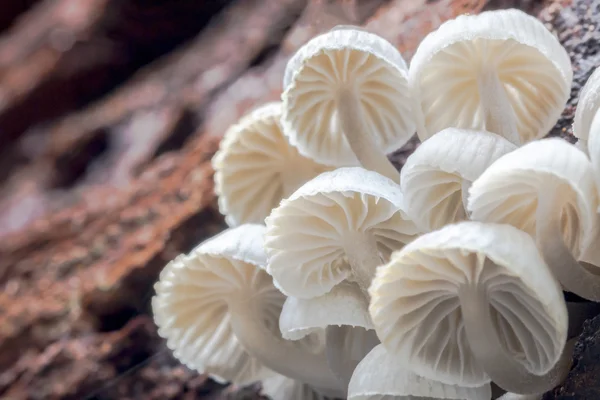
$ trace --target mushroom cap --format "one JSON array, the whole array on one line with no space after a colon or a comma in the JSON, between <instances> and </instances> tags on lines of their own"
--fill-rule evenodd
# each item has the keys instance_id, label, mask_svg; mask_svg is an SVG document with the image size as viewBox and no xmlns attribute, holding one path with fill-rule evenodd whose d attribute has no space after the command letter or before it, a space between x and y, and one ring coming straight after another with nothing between
<instances>
[{"instance_id":1,"label":"mushroom cap","mask_svg":"<svg viewBox=\"0 0 600 400\"><path fill-rule=\"evenodd\" d=\"M284 303L279 322L282 338L290 340L299 340L311 333L323 332L329 325L344 325L354 327L362 327L368 329L374 329L368 310L368 301L356 283L343 282L333 287L330 292L320 296L308 299L302 299L294 297L288 297Z\"/></svg>"},{"instance_id":2,"label":"mushroom cap","mask_svg":"<svg viewBox=\"0 0 600 400\"><path fill-rule=\"evenodd\" d=\"M287 64L284 77L283 110L282 122L284 130L290 141L303 154L323 164L341 166L357 165L358 161L341 129L337 116L335 98L338 88L351 88L359 93L365 123L376 144L384 153L389 153L401 147L408 141L415 131L407 80L408 69L400 53L386 40L372 33L357 29L346 28L326 32L314 38L300 48Z\"/></svg>"},{"instance_id":3,"label":"mushroom cap","mask_svg":"<svg viewBox=\"0 0 600 400\"><path fill-rule=\"evenodd\" d=\"M388 352L384 345L378 345L360 362L354 371L348 390L348 400L414 400L454 399L461 400L489 400L492 396L490 385L486 383L480 386L469 387L447 384L418 376L408 368L400 363L396 356Z\"/></svg>"},{"instance_id":4,"label":"mushroom cap","mask_svg":"<svg viewBox=\"0 0 600 400\"><path fill-rule=\"evenodd\" d=\"M324 173L308 182L280 204L266 219L265 249L268 256L267 270L273 277L275 285L286 295L301 298L321 297L342 281L353 278L346 253L358 244L361 235L374 235L380 253L385 260L393 251L401 247L419 233L415 225L405 214L402 194L398 185L380 174L357 167L349 167Z\"/></svg>"},{"instance_id":5,"label":"mushroom cap","mask_svg":"<svg viewBox=\"0 0 600 400\"><path fill-rule=\"evenodd\" d=\"M573 72L568 54L551 32L537 19L519 10L510 9L484 12L477 15L461 15L444 23L422 41L411 61L409 76L409 84L415 106L417 133L421 141L425 141L435 133L449 126L480 130L485 127L480 105L477 81L478 70L484 62L486 67L495 66L517 118L517 131L523 143L545 136L561 115L570 94Z\"/></svg>"},{"instance_id":6,"label":"mushroom cap","mask_svg":"<svg viewBox=\"0 0 600 400\"><path fill-rule=\"evenodd\" d=\"M551 369L559 359L566 341L568 324L567 312L561 289L539 253L533 240L529 235L509 225L472 222L461 222L421 236L393 254L390 263L379 268L370 289L371 299L370 310L377 333L384 346L416 374L445 383L474 387L489 382L489 378L479 365L472 352L467 337L458 293L462 287L476 285L487 293L493 319L507 353L532 373L542 375ZM485 263L488 258L492 263Z\"/></svg>"},{"instance_id":7,"label":"mushroom cap","mask_svg":"<svg viewBox=\"0 0 600 400\"><path fill-rule=\"evenodd\" d=\"M574 117L573 128L573 134L582 141L587 141L590 133L592 122L597 113L600 106L600 68L596 68L580 91L578 103Z\"/></svg>"},{"instance_id":8,"label":"mushroom cap","mask_svg":"<svg viewBox=\"0 0 600 400\"><path fill-rule=\"evenodd\" d=\"M293 190L306 181L331 168L329 168L299 154L296 148L290 145L282 130L280 121L282 110L280 101L265 104L241 118L239 122L229 128L221 142L220 147L212 162L215 173L215 191L218 196L219 209L230 226L236 226L243 223L263 223L264 219L281 200L292 193L288 188L291 184Z\"/></svg>"},{"instance_id":9,"label":"mushroom cap","mask_svg":"<svg viewBox=\"0 0 600 400\"><path fill-rule=\"evenodd\" d=\"M178 256L164 268L155 287L156 294L152 300L154 319L160 336L166 339L168 348L173 350L175 357L190 368L210 375L221 381L230 381L241 386L275 374L246 352L231 329L229 309L232 304L243 302L250 312L256 312L270 329L278 330L278 319L285 297L273 286L271 277L263 270L266 260L262 247L264 226L248 224L227 230L199 245L188 254Z\"/></svg>"},{"instance_id":10,"label":"mushroom cap","mask_svg":"<svg viewBox=\"0 0 600 400\"><path fill-rule=\"evenodd\" d=\"M476 131L454 128L447 128L439 132L423 143L409 156L401 171L401 186L408 214L424 232L433 231L453 222L457 222L467 218L463 201L466 196L463 192L476 179L496 160L503 155L516 149L515 145L498 135L484 131Z\"/></svg>"},{"instance_id":11,"label":"mushroom cap","mask_svg":"<svg viewBox=\"0 0 600 400\"><path fill-rule=\"evenodd\" d=\"M301 339L310 333L314 336L322 335L327 346L326 353L329 367L346 386L356 365L368 354L371 349L380 343L373 326L368 310L368 299L356 283L342 282L334 287L331 291L321 296L309 299L287 298L280 316L280 328L283 338L293 340Z\"/></svg>"},{"instance_id":12,"label":"mushroom cap","mask_svg":"<svg viewBox=\"0 0 600 400\"><path fill-rule=\"evenodd\" d=\"M587 246L593 231L598 198L591 164L583 152L561 138L548 138L529 143L501 157L488 168L472 185L469 191L468 207L473 220L511 224L536 238L536 210L538 202L542 199L547 202L549 184L557 183L561 185L560 195L564 198L565 204L562 210L563 239L576 259Z\"/></svg>"}]
</instances>

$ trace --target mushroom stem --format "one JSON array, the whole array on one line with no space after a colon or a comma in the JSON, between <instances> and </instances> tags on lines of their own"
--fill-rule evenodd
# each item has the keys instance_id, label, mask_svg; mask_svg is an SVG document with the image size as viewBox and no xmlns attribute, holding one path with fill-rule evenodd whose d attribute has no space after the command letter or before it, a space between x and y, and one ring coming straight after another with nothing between
<instances>
[{"instance_id":1,"label":"mushroom stem","mask_svg":"<svg viewBox=\"0 0 600 400\"><path fill-rule=\"evenodd\" d=\"M498 134L517 145L521 145L521 140L518 134L516 123L517 119L505 89L494 68L483 68L478 77L478 84L479 96L485 122L485 129L490 132Z\"/></svg>"},{"instance_id":2,"label":"mushroom stem","mask_svg":"<svg viewBox=\"0 0 600 400\"><path fill-rule=\"evenodd\" d=\"M490 302L486 290L479 285L465 285L459 291L459 297L465 325L465 330L471 351L484 370L496 384L506 391L522 394L531 394L542 393L555 387L563 381L570 368L571 360L572 344L565 346L561 357L552 369L543 375L537 375L530 372L520 363L513 358L503 346L496 327L496 321L492 318ZM486 263L494 263L490 260L486 259Z\"/></svg>"},{"instance_id":3,"label":"mushroom stem","mask_svg":"<svg viewBox=\"0 0 600 400\"><path fill-rule=\"evenodd\" d=\"M264 324L264 319L252 311L247 304L239 304L231 312L231 324L233 332L246 351L257 359L268 368L281 374L324 390L328 389L340 396L346 391L340 387L336 377L328 367L325 353L316 354L301 348L296 342L284 340L280 335L275 333Z\"/></svg>"},{"instance_id":4,"label":"mushroom stem","mask_svg":"<svg viewBox=\"0 0 600 400\"><path fill-rule=\"evenodd\" d=\"M370 295L368 293L368 289L374 276L377 267L385 263L381 256L375 239L372 234L356 232L357 233L349 233L346 237L346 244L345 249L354 279L367 298L370 299Z\"/></svg>"},{"instance_id":5,"label":"mushroom stem","mask_svg":"<svg viewBox=\"0 0 600 400\"><path fill-rule=\"evenodd\" d=\"M384 152L380 150L374 140L372 132L367 129L361 109L359 97L355 90L348 88L344 88L339 90L336 102L338 117L341 128L351 148L361 165L366 169L374 171L393 180L394 182L399 183L400 177L399 173L389 160Z\"/></svg>"},{"instance_id":6,"label":"mushroom stem","mask_svg":"<svg viewBox=\"0 0 600 400\"><path fill-rule=\"evenodd\" d=\"M353 373L356 367L365 356L376 346L380 343L374 330L368 330L361 327L331 325L326 328L326 356L329 367L337 377L340 383L344 387L348 387Z\"/></svg>"},{"instance_id":7,"label":"mushroom stem","mask_svg":"<svg viewBox=\"0 0 600 400\"><path fill-rule=\"evenodd\" d=\"M337 326L333 325L326 328L326 355L328 366L336 376L341 385L347 387L353 372L358 363L344 363L344 356L345 350L343 344L344 330L345 326Z\"/></svg>"},{"instance_id":8,"label":"mushroom stem","mask_svg":"<svg viewBox=\"0 0 600 400\"><path fill-rule=\"evenodd\" d=\"M556 278L566 290L593 301L600 301L600 276L593 273L581 265L573 255L564 241L561 225L561 220L564 203L559 193L562 189L560 184L555 184L554 187L548 187L545 191L543 198L539 198L536 213L536 239L541 252L546 262Z\"/></svg>"},{"instance_id":9,"label":"mushroom stem","mask_svg":"<svg viewBox=\"0 0 600 400\"><path fill-rule=\"evenodd\" d=\"M462 204L463 206L465 218L468 219L470 215L470 213L468 209L468 205L469 189L472 184L472 182L467 180L462 180L461 187Z\"/></svg>"}]
</instances>

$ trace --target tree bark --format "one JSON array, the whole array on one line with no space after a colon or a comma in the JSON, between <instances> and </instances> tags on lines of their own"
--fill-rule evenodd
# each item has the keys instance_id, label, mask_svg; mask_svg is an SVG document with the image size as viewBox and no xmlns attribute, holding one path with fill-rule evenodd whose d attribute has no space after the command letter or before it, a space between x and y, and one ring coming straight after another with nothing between
<instances>
[{"instance_id":1,"label":"tree bark","mask_svg":"<svg viewBox=\"0 0 600 400\"><path fill-rule=\"evenodd\" d=\"M41 0L15 6L0 19L0 287L0 397L24 399L135 399L178 399L217 398L240 388L224 388L179 365L156 333L148 305L158 273L169 260L226 227L216 208L210 160L224 131L252 106L279 98L286 60L309 38L340 23L358 23L392 41L409 60L421 39L444 21L459 14L515 5L483 0L379 0L340 2L325 0L249 0L205 2L195 0L145 1L133 0ZM573 58L575 73L573 97L552 134L569 136L577 94L600 56L591 51L600 34L600 1L574 0L574 4L530 2L520 5L553 28ZM418 141L414 140L390 158L399 169ZM583 335L597 335L590 325Z\"/></svg>"}]
</instances>

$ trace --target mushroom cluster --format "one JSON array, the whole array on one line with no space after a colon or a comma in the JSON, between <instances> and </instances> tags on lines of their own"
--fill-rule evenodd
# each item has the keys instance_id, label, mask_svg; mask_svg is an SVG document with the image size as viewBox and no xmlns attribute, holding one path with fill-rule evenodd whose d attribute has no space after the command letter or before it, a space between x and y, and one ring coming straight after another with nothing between
<instances>
[{"instance_id":1,"label":"mushroom cluster","mask_svg":"<svg viewBox=\"0 0 600 400\"><path fill-rule=\"evenodd\" d=\"M428 399L537 399L564 379L571 365L572 347L585 319L597 313L600 296L600 250L593 245L600 239L600 72L594 73L582 91L574 125L578 146L558 138L544 138L557 121L569 97L573 74L567 52L540 21L516 9L460 16L441 25L421 42L409 66L391 43L356 26L339 26L308 41L286 64L282 101L258 107L227 131L213 160L218 205L230 228L170 262L161 273L152 305L159 332L180 362L219 381L242 385L261 380L265 394L277 400L344 398L357 400ZM421 142L399 173L385 156L403 146L416 132Z\"/></svg>"}]
</instances>

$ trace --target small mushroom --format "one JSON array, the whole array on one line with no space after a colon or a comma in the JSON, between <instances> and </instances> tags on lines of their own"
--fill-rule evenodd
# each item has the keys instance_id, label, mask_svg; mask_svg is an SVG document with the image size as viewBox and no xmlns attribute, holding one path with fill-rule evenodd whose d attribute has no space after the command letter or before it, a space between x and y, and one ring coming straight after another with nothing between
<instances>
[{"instance_id":1,"label":"small mushroom","mask_svg":"<svg viewBox=\"0 0 600 400\"><path fill-rule=\"evenodd\" d=\"M484 131L476 131L454 128L447 128L439 132L423 143L409 156L401 171L401 186L408 214L424 232L430 232L451 223L467 219L466 202L470 185L485 169L501 156L516 149L515 145L498 135Z\"/></svg>"},{"instance_id":2,"label":"small mushroom","mask_svg":"<svg viewBox=\"0 0 600 400\"><path fill-rule=\"evenodd\" d=\"M600 301L600 276L577 262L593 236L598 197L591 164L584 154L566 141L559 138L550 138L532 142L500 158L485 171L473 184L470 190L468 206L474 220L510 224L528 233L534 237L546 262L565 289L587 299Z\"/></svg>"},{"instance_id":3,"label":"small mushroom","mask_svg":"<svg viewBox=\"0 0 600 400\"><path fill-rule=\"evenodd\" d=\"M325 295L343 281L356 282L362 291L366 294L376 267L384 263L392 252L413 239L420 232L404 212L403 196L398 185L380 174L357 167L348 167L324 173L304 185L272 211L266 219L265 249L268 256L268 271L273 277L275 285L286 295L305 299Z\"/></svg>"},{"instance_id":4,"label":"small mushroom","mask_svg":"<svg viewBox=\"0 0 600 400\"><path fill-rule=\"evenodd\" d=\"M342 282L332 288L330 292L320 296L308 299L304 299L293 297L288 297L283 306L280 317L279 325L283 338L290 340L299 340L312 333L323 331L330 326L348 326L365 328L370 330L374 329L368 310L369 302L356 283Z\"/></svg>"},{"instance_id":5,"label":"small mushroom","mask_svg":"<svg viewBox=\"0 0 600 400\"><path fill-rule=\"evenodd\" d=\"M407 83L407 67L401 55L394 46L379 36L360 29L345 26L315 37L298 50L287 64L284 77L283 110L282 122L285 133L302 154L323 164L339 166L351 166L360 164L365 168L379 173L398 183L399 174L385 155L404 145L414 133L415 129Z\"/></svg>"},{"instance_id":6,"label":"small mushroom","mask_svg":"<svg viewBox=\"0 0 600 400\"><path fill-rule=\"evenodd\" d=\"M577 147L588 154L588 142L592 129L592 124L598 113L600 106L600 68L596 68L581 90L579 95L579 99L574 117L573 128L573 134L578 138ZM597 128L600 128L600 121L597 121Z\"/></svg>"},{"instance_id":7,"label":"small mushroom","mask_svg":"<svg viewBox=\"0 0 600 400\"><path fill-rule=\"evenodd\" d=\"M229 128L220 144L220 148L213 159L213 167L215 171L215 191L218 196L219 209L230 226L236 226L243 223L263 223L264 219L278 203L307 181L327 170L331 169L299 154L297 150L289 144L287 137L283 135L280 120L282 111L280 101L263 105L241 118L239 122Z\"/></svg>"},{"instance_id":8,"label":"small mushroom","mask_svg":"<svg viewBox=\"0 0 600 400\"><path fill-rule=\"evenodd\" d=\"M393 254L389 263L379 268L370 289L371 297L370 312L378 335L385 347L416 374L448 384L457 384L461 386L479 386L492 380L505 390L522 394L541 393L556 386L569 370L569 354L563 352L567 336L567 310L560 287L540 255L532 238L527 234L509 225L472 222L461 222L421 236Z\"/></svg>"},{"instance_id":9,"label":"small mushroom","mask_svg":"<svg viewBox=\"0 0 600 400\"><path fill-rule=\"evenodd\" d=\"M270 370L311 385L325 394L343 395L344 391L339 385L336 378L328 368L322 342L311 336L302 341L293 342L284 340L280 335L278 322L285 297L273 286L272 279L264 270L266 259L263 248L264 225L247 224L227 230L203 243L191 251L189 255L178 257L166 266L155 286L156 294L152 300L155 321L159 328L159 335L167 339L167 346L174 351L174 355L186 365L203 373L209 373L235 383L247 383L270 375L265 371Z\"/></svg>"},{"instance_id":10,"label":"small mushroom","mask_svg":"<svg viewBox=\"0 0 600 400\"><path fill-rule=\"evenodd\" d=\"M482 12L477 15L462 15L443 24L421 42L411 62L409 74L409 84L414 101L418 135L422 142L446 127L453 127L490 131L498 134L518 145L544 136L559 118L569 97L573 73L569 56L559 42L539 20L515 9Z\"/></svg>"},{"instance_id":11,"label":"small mushroom","mask_svg":"<svg viewBox=\"0 0 600 400\"><path fill-rule=\"evenodd\" d=\"M326 352L328 364L343 386L347 387L353 372L358 363L368 354L371 349L380 343L375 333L368 310L368 301L363 293L355 283L341 282L325 295L309 299L303 299L288 297L283 307L280 317L280 329L284 338L294 340L302 339L309 334L326 333Z\"/></svg>"},{"instance_id":12,"label":"small mushroom","mask_svg":"<svg viewBox=\"0 0 600 400\"><path fill-rule=\"evenodd\" d=\"M423 400L448 399L465 400L490 400L491 396L490 384L486 383L482 385L469 387L457 385L452 385L433 380L420 377L398 361L397 357L387 351L383 345L378 345L358 364L351 379L348 390L348 400L389 400L393 399L402 400L418 399Z\"/></svg>"}]
</instances>

